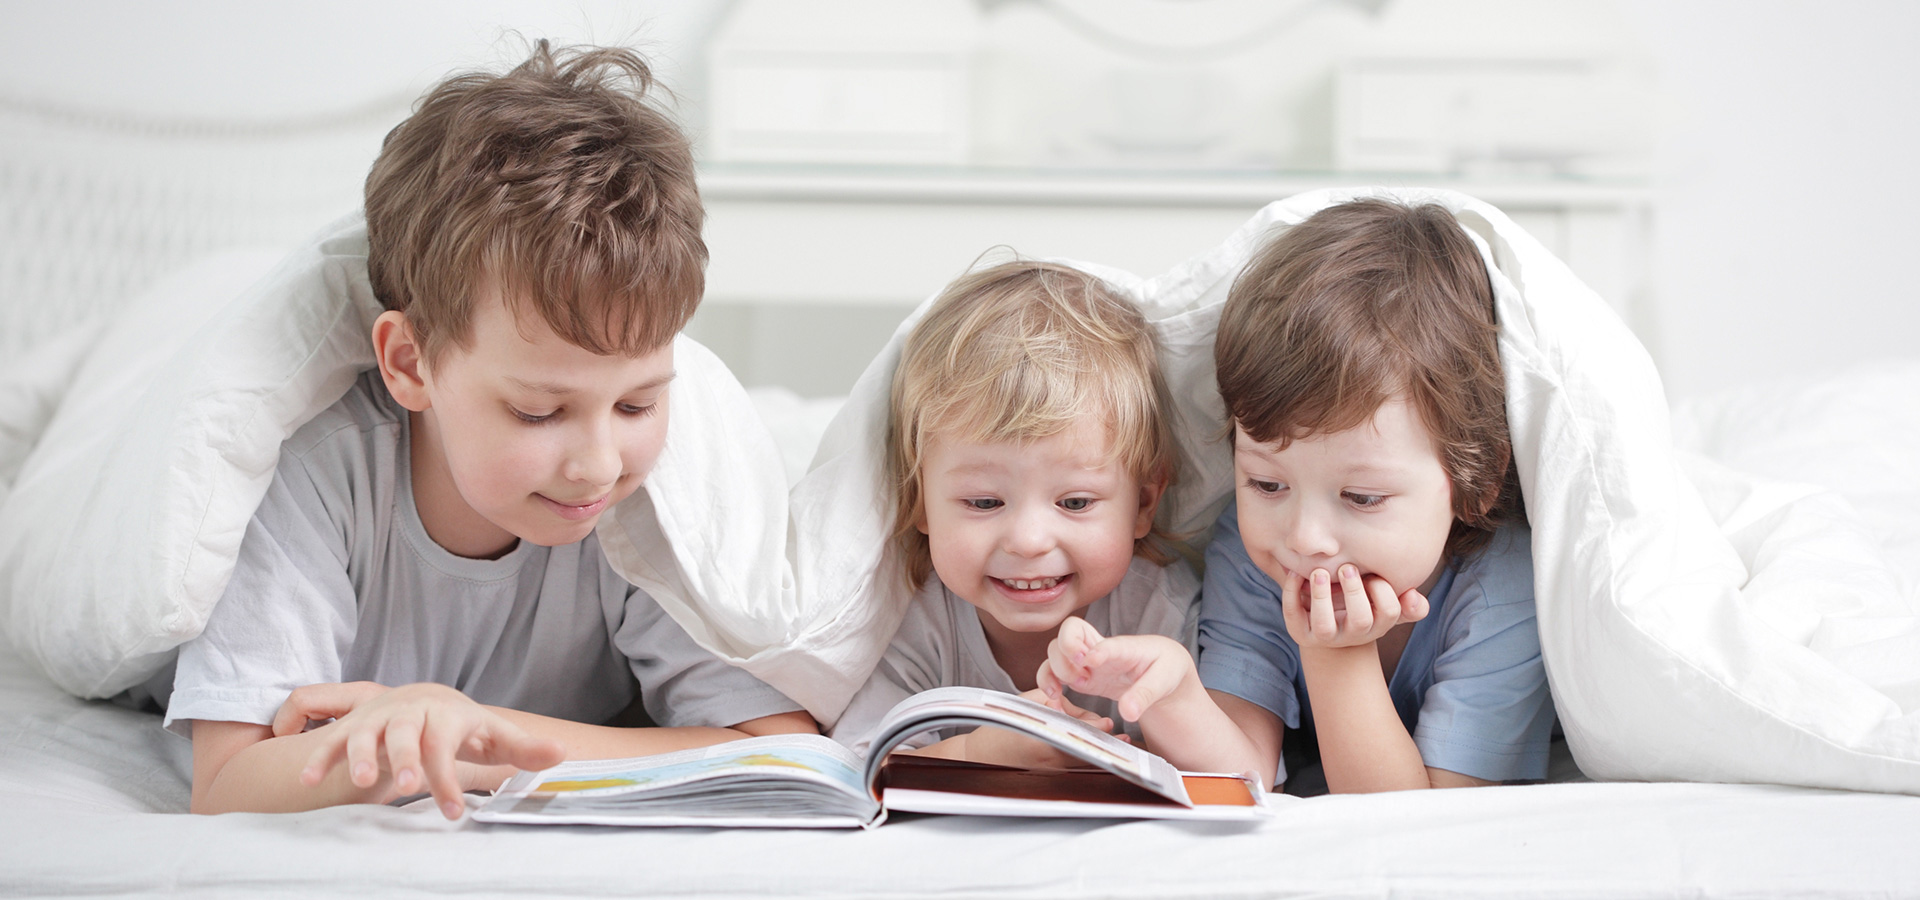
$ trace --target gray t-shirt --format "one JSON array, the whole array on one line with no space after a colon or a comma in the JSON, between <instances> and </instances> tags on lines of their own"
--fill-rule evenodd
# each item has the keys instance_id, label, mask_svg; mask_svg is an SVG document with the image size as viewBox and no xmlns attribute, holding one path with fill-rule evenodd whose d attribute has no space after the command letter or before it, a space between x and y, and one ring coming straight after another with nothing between
<instances>
[{"instance_id":1,"label":"gray t-shirt","mask_svg":"<svg viewBox=\"0 0 1920 900\"><path fill-rule=\"evenodd\" d=\"M610 569L594 535L571 545L544 547L523 541L498 560L457 557L428 538L415 505L410 478L407 411L392 399L376 372L369 371L343 397L284 442L274 481L246 530L233 577L202 634L181 648L166 718L167 728L184 735L190 719L267 724L292 689L308 684L362 680L394 685L425 681L452 685L478 702L593 724L605 722L628 706L637 688L653 721L668 726L723 726L801 708L776 690L701 648L650 597Z\"/></svg>"},{"instance_id":2,"label":"gray t-shirt","mask_svg":"<svg viewBox=\"0 0 1920 900\"><path fill-rule=\"evenodd\" d=\"M949 591L937 576L930 577L912 599L901 624L877 668L836 723L832 733L835 740L864 755L882 718L895 704L914 694L937 687L963 686L1019 693L1012 678L994 658L976 607ZM1184 561L1162 566L1136 556L1119 587L1077 613L1103 635L1160 634L1192 647L1190 614L1201 584ZM1113 700L1068 690L1067 698L1080 707L1112 719L1117 731L1128 733L1138 745L1142 737L1136 723L1124 723ZM905 746L919 748L956 732L944 731L909 741Z\"/></svg>"}]
</instances>

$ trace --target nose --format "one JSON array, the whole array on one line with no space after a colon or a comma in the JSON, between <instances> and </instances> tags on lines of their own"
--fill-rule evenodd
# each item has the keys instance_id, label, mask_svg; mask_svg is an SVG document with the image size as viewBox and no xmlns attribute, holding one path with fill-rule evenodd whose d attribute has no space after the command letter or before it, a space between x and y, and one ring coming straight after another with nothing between
<instances>
[{"instance_id":1,"label":"nose","mask_svg":"<svg viewBox=\"0 0 1920 900\"><path fill-rule=\"evenodd\" d=\"M1339 542L1331 525L1330 516L1310 503L1298 502L1288 505L1283 526L1282 538L1291 552L1302 559L1319 559L1330 558L1339 552Z\"/></svg>"},{"instance_id":2,"label":"nose","mask_svg":"<svg viewBox=\"0 0 1920 900\"><path fill-rule=\"evenodd\" d=\"M1048 511L1039 504L1028 504L1008 518L1002 544L1007 552L1017 556L1030 558L1041 556L1054 548L1056 540L1048 521Z\"/></svg>"},{"instance_id":3,"label":"nose","mask_svg":"<svg viewBox=\"0 0 1920 900\"><path fill-rule=\"evenodd\" d=\"M611 485L616 481L623 467L619 443L611 422L605 418L583 423L568 449L562 474L569 481L598 486Z\"/></svg>"}]
</instances>

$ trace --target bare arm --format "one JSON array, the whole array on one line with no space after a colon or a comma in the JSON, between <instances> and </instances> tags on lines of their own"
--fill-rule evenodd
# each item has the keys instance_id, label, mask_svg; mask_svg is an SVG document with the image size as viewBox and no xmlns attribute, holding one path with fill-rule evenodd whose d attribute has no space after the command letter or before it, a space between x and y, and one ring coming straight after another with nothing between
<instances>
[{"instance_id":1,"label":"bare arm","mask_svg":"<svg viewBox=\"0 0 1920 900\"><path fill-rule=\"evenodd\" d=\"M1424 765L1419 751L1393 705L1375 647L1369 644L1355 647L1327 648L1302 648L1302 663L1309 695L1315 699L1317 733L1329 791L1338 793L1481 786L1495 782Z\"/></svg>"},{"instance_id":2,"label":"bare arm","mask_svg":"<svg viewBox=\"0 0 1920 900\"><path fill-rule=\"evenodd\" d=\"M1162 635L1124 635L1105 638L1081 618L1067 618L1048 650L1048 658L1036 675L1044 694L1057 698L1064 685L1115 700L1122 717L1139 723L1148 747L1180 769L1256 773L1271 787L1276 772L1282 729L1275 715L1238 697L1204 689L1192 658L1183 644Z\"/></svg>"},{"instance_id":3,"label":"bare arm","mask_svg":"<svg viewBox=\"0 0 1920 900\"><path fill-rule=\"evenodd\" d=\"M488 708L535 736L556 740L565 745L568 759L604 759L650 755L713 745L743 738L776 734L819 734L818 725L806 712L798 711L766 716L739 723L727 728L709 727L658 727L636 728L593 725L497 707Z\"/></svg>"},{"instance_id":4,"label":"bare arm","mask_svg":"<svg viewBox=\"0 0 1920 900\"><path fill-rule=\"evenodd\" d=\"M300 736L310 720L336 719L335 723L307 733L309 748L298 776L303 784L318 787L345 776L348 785L370 789L389 776L401 794L429 787L447 817L456 819L464 808L457 795L464 790L494 788L517 769L542 770L567 759L593 759L648 755L711 745L760 734L818 732L813 720L803 712L777 714L740 723L738 728L625 728L591 725L509 709L481 706L448 686L426 683L393 688L363 682L310 685L295 690L277 714L271 731L284 739Z\"/></svg>"},{"instance_id":5,"label":"bare arm","mask_svg":"<svg viewBox=\"0 0 1920 900\"><path fill-rule=\"evenodd\" d=\"M318 731L274 738L270 725L204 720L192 723L193 773L191 812L205 814L228 812L291 812L352 803L384 803L403 795L395 786L389 773L382 769L372 786L359 787L350 782L345 767L335 767L325 778L310 786L301 780L301 772L319 744ZM461 763L463 789L480 788L493 768Z\"/></svg>"}]
</instances>

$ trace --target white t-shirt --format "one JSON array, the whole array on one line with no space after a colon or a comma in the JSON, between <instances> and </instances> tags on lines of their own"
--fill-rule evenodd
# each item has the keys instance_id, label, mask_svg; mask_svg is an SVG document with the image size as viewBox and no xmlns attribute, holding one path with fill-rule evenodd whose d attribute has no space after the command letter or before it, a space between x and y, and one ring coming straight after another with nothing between
<instances>
[{"instance_id":1,"label":"white t-shirt","mask_svg":"<svg viewBox=\"0 0 1920 900\"><path fill-rule=\"evenodd\" d=\"M661 726L723 726L801 708L779 692L699 647L650 596L613 572L593 535L573 544L547 548L523 541L498 560L457 557L429 538L414 503L410 477L407 411L392 399L376 372L368 372L339 400L284 443L273 483L246 530L234 575L202 634L181 647L167 712L167 728L185 735L189 719L267 724L290 691L306 684L367 680L389 685L432 681L453 686L478 702L582 722L603 723L627 707L638 687L649 716Z\"/></svg>"},{"instance_id":2,"label":"white t-shirt","mask_svg":"<svg viewBox=\"0 0 1920 900\"><path fill-rule=\"evenodd\" d=\"M994 659L976 608L950 591L934 575L915 594L883 659L836 723L831 736L855 752L864 755L882 718L897 702L922 691L945 686L964 686L1018 693L1012 677ZM1191 614L1200 583L1184 561L1162 566L1135 556L1119 587L1077 613L1103 635L1158 634L1173 638L1192 648ZM1137 724L1123 722L1113 701L1068 690L1068 699L1085 709L1112 718L1117 730L1142 740ZM910 741L906 746L918 748L952 735L943 731Z\"/></svg>"}]
</instances>

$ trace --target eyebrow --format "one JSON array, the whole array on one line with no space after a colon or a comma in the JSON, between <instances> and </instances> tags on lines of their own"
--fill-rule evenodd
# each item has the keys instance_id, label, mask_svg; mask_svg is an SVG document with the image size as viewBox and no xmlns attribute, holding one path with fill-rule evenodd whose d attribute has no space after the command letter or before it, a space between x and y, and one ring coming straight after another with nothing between
<instances>
[{"instance_id":1,"label":"eyebrow","mask_svg":"<svg viewBox=\"0 0 1920 900\"><path fill-rule=\"evenodd\" d=\"M1341 477L1350 477L1368 475L1397 475L1403 472L1402 467L1364 460L1347 463L1340 471ZM1236 456L1244 454L1260 461L1271 461L1274 455L1264 450L1264 445L1236 443L1234 451Z\"/></svg>"},{"instance_id":2,"label":"eyebrow","mask_svg":"<svg viewBox=\"0 0 1920 900\"><path fill-rule=\"evenodd\" d=\"M574 393L574 389L568 386L547 382L530 382L508 375L509 381L525 390L552 395L565 395ZM677 372L654 378L634 386L626 392L653 390L670 382L677 376Z\"/></svg>"}]
</instances>

